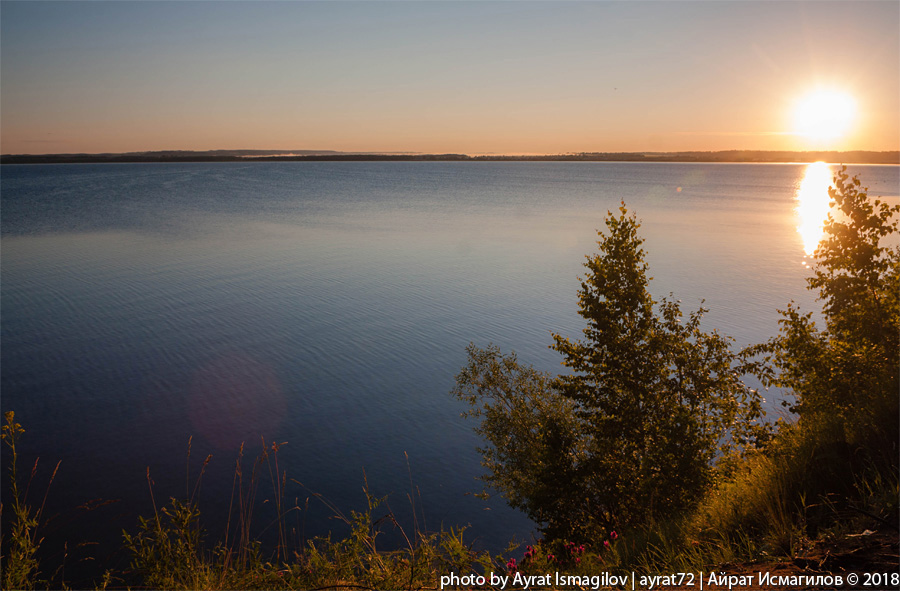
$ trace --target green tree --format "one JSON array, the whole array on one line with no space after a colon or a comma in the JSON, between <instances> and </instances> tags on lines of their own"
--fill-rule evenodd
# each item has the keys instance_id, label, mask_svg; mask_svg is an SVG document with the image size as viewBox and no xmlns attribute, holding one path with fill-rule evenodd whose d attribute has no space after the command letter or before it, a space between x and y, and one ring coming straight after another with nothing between
<instances>
[{"instance_id":1,"label":"green tree","mask_svg":"<svg viewBox=\"0 0 900 591\"><path fill-rule=\"evenodd\" d=\"M832 210L824 225L825 237L814 253L816 263L813 277L808 279L808 290L818 290L823 305L824 329L819 330L809 313L802 313L792 302L782 314L780 334L756 350L769 356L773 371L768 377L771 384L787 389L795 397L790 409L798 414L801 426L816 432L815 436L864 450L870 457L887 461L889 466L897 466L900 415L898 374L900 366L900 248L897 244L899 204L892 207L878 199L871 200L857 177L849 178L844 167L836 176L829 192Z\"/></svg>"},{"instance_id":2,"label":"green tree","mask_svg":"<svg viewBox=\"0 0 900 591\"><path fill-rule=\"evenodd\" d=\"M683 321L678 302L665 298L656 305L648 290L647 266L636 219L622 205L619 216L607 215L606 233L600 232L599 253L586 258L587 274L579 292L579 313L587 322L583 340L573 341L555 334L553 348L561 353L572 372L552 379L492 350L470 349L470 363L457 379L455 394L469 403L482 421L477 430L492 445L482 451L489 474L485 479L542 525L549 537L588 537L608 528L641 524L691 507L714 480L716 458L748 440L761 413L758 395L740 380L746 368L742 358L731 351L729 338L701 331L702 308Z\"/></svg>"},{"instance_id":3,"label":"green tree","mask_svg":"<svg viewBox=\"0 0 900 591\"><path fill-rule=\"evenodd\" d=\"M482 479L493 488L501 492L512 507L522 510L552 539L571 537L579 528L592 523L593 518L583 496L583 485L579 480L579 468L584 460L585 431L577 415L572 401L562 396L554 389L552 376L519 363L515 353L504 356L495 346L482 349L470 344L468 348L468 363L457 376L453 394L468 403L471 409L462 416L479 420L475 430L489 444L478 450L483 457L482 465L489 471Z\"/></svg>"},{"instance_id":4,"label":"green tree","mask_svg":"<svg viewBox=\"0 0 900 591\"><path fill-rule=\"evenodd\" d=\"M577 404L577 414L588 429L587 458L581 470L590 483L591 505L607 524L637 524L692 507L714 479L714 460L731 446L743 444L752 434L754 421L762 414L757 394L740 379L746 369L742 358L730 350L730 339L715 332L704 332L700 327L705 308L692 313L684 321L678 302L665 297L656 305L648 289L647 264L638 231L640 223L622 207L618 217L608 216L597 254L588 257L579 295L579 313L587 322L583 340L573 341L556 334L554 347L574 373L557 378L556 389Z\"/></svg>"}]
</instances>

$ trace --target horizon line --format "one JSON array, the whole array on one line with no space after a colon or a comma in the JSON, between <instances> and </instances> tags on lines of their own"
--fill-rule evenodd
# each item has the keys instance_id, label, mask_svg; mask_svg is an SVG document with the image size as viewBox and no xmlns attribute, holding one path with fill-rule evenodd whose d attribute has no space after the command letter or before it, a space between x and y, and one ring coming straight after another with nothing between
<instances>
[{"instance_id":1,"label":"horizon line","mask_svg":"<svg viewBox=\"0 0 900 591\"><path fill-rule=\"evenodd\" d=\"M735 148L720 150L632 150L610 151L585 150L562 152L428 152L387 150L284 149L249 149L216 148L212 149L156 149L142 150L90 152L20 153L1 153L1 157L100 156L120 156L154 154L202 154L245 155L249 157L264 157L279 156L298 157L320 155L339 155L416 156L518 157L564 157L586 155L666 155L689 154L725 154L734 153L777 154L794 153L798 154L821 153L866 153L881 154L900 153L900 149L884 150L858 149L846 149L768 150Z\"/></svg>"}]
</instances>

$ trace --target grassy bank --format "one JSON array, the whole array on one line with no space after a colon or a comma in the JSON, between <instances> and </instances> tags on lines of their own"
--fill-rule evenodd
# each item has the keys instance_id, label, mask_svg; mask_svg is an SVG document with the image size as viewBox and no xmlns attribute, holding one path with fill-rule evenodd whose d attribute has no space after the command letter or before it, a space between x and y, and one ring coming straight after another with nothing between
<instances>
[{"instance_id":1,"label":"grassy bank","mask_svg":"<svg viewBox=\"0 0 900 591\"><path fill-rule=\"evenodd\" d=\"M101 574L87 586L95 588L222 589L411 589L491 587L490 575L508 577L507 589L515 579L558 573L569 582L589 582L618 587L610 577L733 569L743 563L754 563L758 569L803 565L816 549L829 544L832 559L840 553L834 549L866 532L896 533L898 522L898 470L860 451L826 445L826 435L785 425L767 450L739 460L695 511L641 528L613 531L602 539L513 542L502 556L473 549L462 528L429 532L415 527L406 532L386 501L366 493L367 506L348 513L321 500L350 533L339 539L318 538L301 545L288 528L288 517L301 508L285 503L287 488L295 484L278 467L278 445L271 445L250 462L241 450L236 461L229 524L223 539L209 540L204 531L201 510L195 498L206 464L191 485L192 497L153 501L154 510L123 533L122 546L131 559L127 569L101 568ZM44 499L53 482L34 483L34 470L25 479L16 447L25 431L7 411L2 433L12 460L4 476L3 589L70 588L59 565L39 562ZM276 507L278 521L260 524L255 513L263 501ZM264 530L276 530L277 544L265 546L257 536ZM382 543L386 532L399 534L402 544L389 546ZM484 585L476 579L448 579L452 576L485 576ZM411 495L405 503L415 515L415 501ZM865 550L855 549L854 556L865 560ZM152 499L154 491L148 470L148 492ZM829 570L825 560L816 572Z\"/></svg>"},{"instance_id":2,"label":"grassy bank","mask_svg":"<svg viewBox=\"0 0 900 591\"><path fill-rule=\"evenodd\" d=\"M301 507L286 502L288 489L302 487L279 468L279 445L271 442L254 458L246 459L243 446L237 454L226 529L222 539L208 540L197 496L209 458L204 461L198 474L186 489L192 492L187 498L157 499L149 469L145 476L154 512L143 516L122 534L122 548L131 559L126 569L99 565L97 579L77 585L96 588L221 589L289 589L344 588L403 589L433 587L443 573L493 573L504 559L474 549L465 536L464 527L431 532L419 528L415 501L410 494L407 504L414 517L412 531L405 530L385 499L373 496L364 485L368 506L348 513L312 492L348 533L342 538L321 537L302 543L287 522ZM72 582L65 579L63 565L41 561L44 525L43 502L37 506L30 501L40 488L45 501L53 482L35 483L35 469L23 472L17 447L25 432L12 411L7 411L2 435L11 459L4 474L2 589L71 588ZM273 521L258 514L264 505L274 507L277 518ZM403 540L400 545L383 542L386 533ZM274 530L275 544L264 543L261 538L271 539Z\"/></svg>"}]
</instances>

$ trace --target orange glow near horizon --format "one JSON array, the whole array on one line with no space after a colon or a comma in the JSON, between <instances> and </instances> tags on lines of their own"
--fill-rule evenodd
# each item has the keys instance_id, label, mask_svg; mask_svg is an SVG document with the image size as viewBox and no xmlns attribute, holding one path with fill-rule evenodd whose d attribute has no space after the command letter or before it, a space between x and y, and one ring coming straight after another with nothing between
<instances>
[{"instance_id":1,"label":"orange glow near horizon","mask_svg":"<svg viewBox=\"0 0 900 591\"><path fill-rule=\"evenodd\" d=\"M330 2L4 2L0 28L1 153L6 154L115 153L166 150L248 150L498 154L556 154L589 152L768 151L897 151L900 147L900 2L704 2L467 2L356 3Z\"/></svg>"}]
</instances>

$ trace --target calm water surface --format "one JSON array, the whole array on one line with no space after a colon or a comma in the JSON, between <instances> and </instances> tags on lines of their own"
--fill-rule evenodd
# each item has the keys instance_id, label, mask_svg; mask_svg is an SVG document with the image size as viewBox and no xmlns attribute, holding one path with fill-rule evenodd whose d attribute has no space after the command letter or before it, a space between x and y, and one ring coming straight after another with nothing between
<instances>
[{"instance_id":1,"label":"calm water surface","mask_svg":"<svg viewBox=\"0 0 900 591\"><path fill-rule=\"evenodd\" d=\"M307 488L290 483L287 494L304 506L310 490L323 495L345 511L364 508L364 476L375 495L390 494L396 514L411 516L407 497L412 479L428 528L471 523L470 538L497 549L514 536L529 537L532 524L497 498L486 504L465 494L479 489L479 441L459 416L462 406L448 395L469 343L495 344L544 370L558 371L560 358L548 348L551 330L577 338L583 325L576 313L577 278L607 211L623 200L641 219L656 297L673 292L688 312L706 300L706 326L733 336L741 347L775 335L779 309L792 299L810 311L818 306L805 288L804 249L794 208L806 165L574 163L255 163L2 166L2 407L14 411L27 430L22 452L41 459L39 476L63 460L47 504L62 516L48 530L61 539L115 541L123 527L133 527L135 514L152 512L145 474L149 466L157 500L185 493L188 462L194 476L204 456L213 455L200 491L207 526L215 533L226 515L236 454L243 440L254 455L260 440L287 442L278 456L282 469ZM296 518L297 538L342 531L315 498ZM900 167L854 166L871 193L897 198ZM84 515L70 509L97 498L119 501Z\"/></svg>"}]
</instances>

